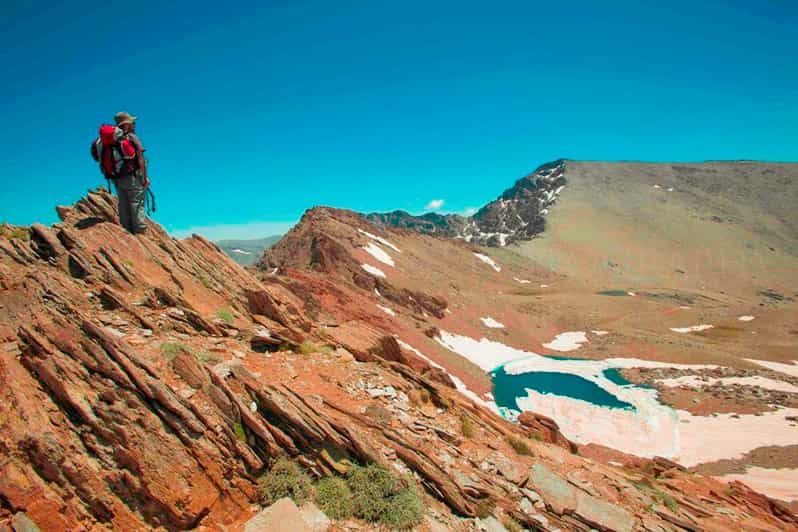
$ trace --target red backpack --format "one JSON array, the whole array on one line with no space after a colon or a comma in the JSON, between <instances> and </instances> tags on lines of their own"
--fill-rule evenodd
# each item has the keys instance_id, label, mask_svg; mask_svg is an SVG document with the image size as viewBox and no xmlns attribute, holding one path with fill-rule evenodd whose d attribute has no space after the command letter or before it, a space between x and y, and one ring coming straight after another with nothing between
<instances>
[{"instance_id":1,"label":"red backpack","mask_svg":"<svg viewBox=\"0 0 798 532\"><path fill-rule=\"evenodd\" d=\"M100 169L107 180L117 179L121 176L124 170L128 173L133 169L136 161L136 150L134 145L127 137L122 129L112 125L104 124L99 127L99 136L93 142L91 146L91 154L95 161L99 163Z\"/></svg>"}]
</instances>

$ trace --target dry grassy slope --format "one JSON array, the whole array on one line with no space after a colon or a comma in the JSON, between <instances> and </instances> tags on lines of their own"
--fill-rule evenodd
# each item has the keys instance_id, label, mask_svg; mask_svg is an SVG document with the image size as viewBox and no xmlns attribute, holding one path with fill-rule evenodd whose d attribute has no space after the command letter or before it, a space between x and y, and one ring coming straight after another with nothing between
<instances>
[{"instance_id":1,"label":"dry grassy slope","mask_svg":"<svg viewBox=\"0 0 798 532\"><path fill-rule=\"evenodd\" d=\"M547 230L543 238L518 246L519 252L551 266L560 272L607 284L660 285L721 290L747 295L759 287L787 288L794 283L798 253L798 215L792 207L798 203L798 165L742 162L727 163L671 164L576 162L568 161L566 172L568 186L547 219Z\"/></svg>"},{"instance_id":2,"label":"dry grassy slope","mask_svg":"<svg viewBox=\"0 0 798 532\"><path fill-rule=\"evenodd\" d=\"M609 163L567 161L567 186L547 218L547 231L539 238L496 252L504 261L532 260L568 277L568 281L553 288L541 308L561 324L579 328L591 317L620 335L606 352L685 361L702 360L733 364L743 357L789 360L796 358L795 301L776 301L759 293L769 288L788 298L797 299L798 257L798 215L790 206L798 204L798 164L738 162L685 164ZM616 289L672 295L677 293L685 299L596 296L595 291ZM677 335L668 328L709 322L717 328L700 335ZM743 314L753 314L759 319L743 329L735 318ZM691 310L676 310L686 304Z\"/></svg>"}]
</instances>

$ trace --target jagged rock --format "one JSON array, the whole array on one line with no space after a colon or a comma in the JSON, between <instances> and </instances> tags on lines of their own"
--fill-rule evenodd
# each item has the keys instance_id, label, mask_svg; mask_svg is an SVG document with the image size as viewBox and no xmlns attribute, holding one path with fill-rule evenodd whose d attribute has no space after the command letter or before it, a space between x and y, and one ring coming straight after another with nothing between
<instances>
[{"instance_id":1,"label":"jagged rock","mask_svg":"<svg viewBox=\"0 0 798 532\"><path fill-rule=\"evenodd\" d=\"M560 432L558 424L552 419L542 415L529 411L523 411L518 417L518 422L529 430L531 436L537 436L543 441L555 444L573 453L577 452L577 447Z\"/></svg>"},{"instance_id":2,"label":"jagged rock","mask_svg":"<svg viewBox=\"0 0 798 532\"><path fill-rule=\"evenodd\" d=\"M244 527L244 532L313 532L314 530L305 520L300 510L292 500L288 498L284 498L279 500L272 505L260 512L246 523Z\"/></svg>"}]
</instances>

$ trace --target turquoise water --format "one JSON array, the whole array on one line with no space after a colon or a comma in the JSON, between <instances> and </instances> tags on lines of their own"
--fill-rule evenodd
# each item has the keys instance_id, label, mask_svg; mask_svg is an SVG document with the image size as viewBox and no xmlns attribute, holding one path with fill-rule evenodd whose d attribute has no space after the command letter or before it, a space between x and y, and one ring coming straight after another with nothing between
<instances>
[{"instance_id":1,"label":"turquoise water","mask_svg":"<svg viewBox=\"0 0 798 532\"><path fill-rule=\"evenodd\" d=\"M615 384L622 385L627 385L632 384L623 377L620 373L618 369L612 368L603 371L603 376Z\"/></svg>"},{"instance_id":2,"label":"turquoise water","mask_svg":"<svg viewBox=\"0 0 798 532\"><path fill-rule=\"evenodd\" d=\"M507 374L502 366L492 373L492 378L494 385L493 393L497 406L515 410L520 410L515 398L528 396L526 389L531 389L544 394L552 394L586 401L599 406L634 410L634 406L617 398L594 383L577 375L553 372L532 372L515 375ZM630 384L618 374L612 378L622 379L624 384Z\"/></svg>"}]
</instances>

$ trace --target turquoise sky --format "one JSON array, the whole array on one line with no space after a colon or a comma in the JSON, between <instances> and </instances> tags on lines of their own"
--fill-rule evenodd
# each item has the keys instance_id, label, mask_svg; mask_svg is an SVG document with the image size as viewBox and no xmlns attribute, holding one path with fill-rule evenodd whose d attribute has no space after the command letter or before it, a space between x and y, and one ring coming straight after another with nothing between
<instances>
[{"instance_id":1,"label":"turquoise sky","mask_svg":"<svg viewBox=\"0 0 798 532\"><path fill-rule=\"evenodd\" d=\"M432 200L443 200L438 210L456 212L483 205L539 164L556 158L670 161L718 159L798 160L798 8L795 1L622 2L321 2L294 0L220 7L219 2L99 2L65 4L6 1L0 7L0 61L5 68L0 90L0 176L0 219L19 224L56 221L53 205L71 203L103 181L87 150L98 126L123 109L139 116L138 132L147 148L159 210L154 219L179 235L194 229L210 237L259 237L283 231L310 206L324 204L364 211L402 209L420 213Z\"/></svg>"}]
</instances>

